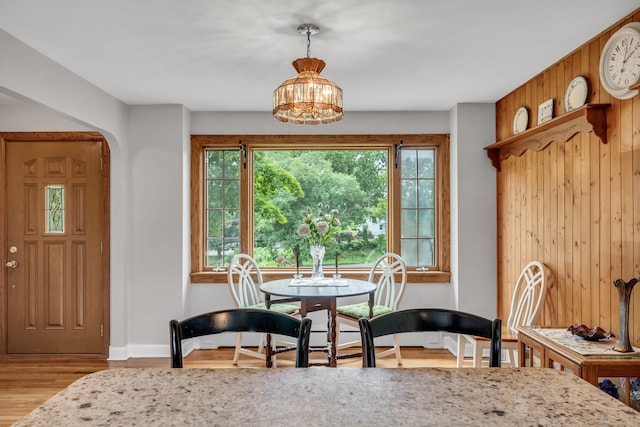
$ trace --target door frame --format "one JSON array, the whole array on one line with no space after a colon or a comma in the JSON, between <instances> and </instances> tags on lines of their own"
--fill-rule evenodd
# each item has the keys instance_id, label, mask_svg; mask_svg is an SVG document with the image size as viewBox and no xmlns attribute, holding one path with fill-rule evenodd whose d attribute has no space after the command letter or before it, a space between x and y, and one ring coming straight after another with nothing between
<instances>
[{"instance_id":1,"label":"door frame","mask_svg":"<svg viewBox=\"0 0 640 427\"><path fill-rule=\"evenodd\" d=\"M0 250L2 262L2 274L0 274L0 314L2 321L0 321L0 358L26 356L27 355L7 355L7 323L8 317L7 296L7 270L4 265L7 261L8 247L8 210L6 164L6 142L33 142L52 141L56 142L91 141L100 142L102 149L102 169L101 173L102 189L103 234L102 239L102 289L103 309L102 318L103 322L102 347L102 353L87 355L89 357L108 358L110 339L110 150L105 137L98 132L0 132L0 184Z\"/></svg>"}]
</instances>

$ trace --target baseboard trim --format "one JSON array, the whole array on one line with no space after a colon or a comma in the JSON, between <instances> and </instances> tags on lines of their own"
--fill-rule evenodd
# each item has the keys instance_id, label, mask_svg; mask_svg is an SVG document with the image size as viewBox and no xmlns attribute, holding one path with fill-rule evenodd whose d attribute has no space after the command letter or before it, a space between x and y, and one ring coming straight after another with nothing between
<instances>
[{"instance_id":1,"label":"baseboard trim","mask_svg":"<svg viewBox=\"0 0 640 427\"><path fill-rule=\"evenodd\" d=\"M133 358L139 358L170 357L170 345L141 345L133 344L126 346L118 347L110 346L108 360L118 361ZM401 346L432 348L444 348L457 356L457 340L451 336L437 332L432 332L421 334L407 334L401 337ZM235 347L235 334L221 334L202 337L186 341L183 346L183 355L185 356L197 349L216 349L220 347ZM318 347L326 344L326 331L312 331L311 338L311 346ZM341 331L340 336L340 342L360 341L360 331ZM260 334L247 334L243 338L243 344L247 346L258 346ZM376 338L376 345L383 346L393 346L392 336Z\"/></svg>"}]
</instances>

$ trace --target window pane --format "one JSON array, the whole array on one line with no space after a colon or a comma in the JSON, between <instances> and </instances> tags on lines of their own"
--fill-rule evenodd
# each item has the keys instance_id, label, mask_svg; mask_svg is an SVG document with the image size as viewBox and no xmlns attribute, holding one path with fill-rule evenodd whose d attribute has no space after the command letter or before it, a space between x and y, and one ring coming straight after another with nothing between
<instances>
[{"instance_id":1,"label":"window pane","mask_svg":"<svg viewBox=\"0 0 640 427\"><path fill-rule=\"evenodd\" d=\"M434 188L435 180L428 180L422 179L417 181L418 191L418 202L417 207L422 208L434 208L435 199Z\"/></svg>"},{"instance_id":2,"label":"window pane","mask_svg":"<svg viewBox=\"0 0 640 427\"><path fill-rule=\"evenodd\" d=\"M402 191L401 206L403 208L417 208L417 184L416 180L410 179L403 179L401 182L401 193Z\"/></svg>"},{"instance_id":3,"label":"window pane","mask_svg":"<svg viewBox=\"0 0 640 427\"><path fill-rule=\"evenodd\" d=\"M401 220L402 256L408 265L423 266L435 266L434 243L436 226L435 221L435 160L435 148L425 149L401 149L401 157L402 165L401 182L402 197L401 204Z\"/></svg>"},{"instance_id":4,"label":"window pane","mask_svg":"<svg viewBox=\"0 0 640 427\"><path fill-rule=\"evenodd\" d=\"M239 179L240 169L239 167L240 163L240 150L236 151L226 151L222 152L224 157L224 179Z\"/></svg>"},{"instance_id":5,"label":"window pane","mask_svg":"<svg viewBox=\"0 0 640 427\"><path fill-rule=\"evenodd\" d=\"M433 238L435 235L434 210L418 210L418 238Z\"/></svg>"},{"instance_id":6,"label":"window pane","mask_svg":"<svg viewBox=\"0 0 640 427\"><path fill-rule=\"evenodd\" d=\"M239 203L240 199L239 194L240 188L240 184L239 180L225 180L224 183L224 207L228 209L239 209Z\"/></svg>"},{"instance_id":7,"label":"window pane","mask_svg":"<svg viewBox=\"0 0 640 427\"><path fill-rule=\"evenodd\" d=\"M223 238L223 225L222 210L209 210L208 213L207 233L207 237L212 238L214 237L219 238Z\"/></svg>"},{"instance_id":8,"label":"window pane","mask_svg":"<svg viewBox=\"0 0 640 427\"><path fill-rule=\"evenodd\" d=\"M302 212L306 211L318 217L336 209L340 223L331 242L326 245L325 264L331 263L336 252L339 252L340 266L371 265L379 255L387 251L387 207L388 189L387 150L303 150L277 151L261 150L252 152L254 157L254 213L254 242L253 254L260 266L270 267L287 266L290 261L295 260L295 248L299 246L302 266L311 266L309 244L296 233L302 223Z\"/></svg>"},{"instance_id":9,"label":"window pane","mask_svg":"<svg viewBox=\"0 0 640 427\"><path fill-rule=\"evenodd\" d=\"M419 265L417 255L417 240L413 239L401 239L401 246L402 256L405 261L406 265L413 265L411 266Z\"/></svg>"},{"instance_id":10,"label":"window pane","mask_svg":"<svg viewBox=\"0 0 640 427\"><path fill-rule=\"evenodd\" d=\"M414 178L418 175L416 173L417 163L417 151L409 149L404 149L400 151L401 157L401 178Z\"/></svg>"},{"instance_id":11,"label":"window pane","mask_svg":"<svg viewBox=\"0 0 640 427\"><path fill-rule=\"evenodd\" d=\"M223 265L223 241L220 237L216 239L207 239L207 266L219 266Z\"/></svg>"},{"instance_id":12,"label":"window pane","mask_svg":"<svg viewBox=\"0 0 640 427\"><path fill-rule=\"evenodd\" d=\"M223 181L221 180L209 180L207 184L208 188L207 195L207 205L209 209L219 208L222 207L222 201L223 193L222 189Z\"/></svg>"},{"instance_id":13,"label":"window pane","mask_svg":"<svg viewBox=\"0 0 640 427\"><path fill-rule=\"evenodd\" d=\"M205 253L206 267L224 267L239 248L240 228L239 218L240 196L239 192L240 184L240 166L238 150L206 150L206 168L207 172L206 193L206 248Z\"/></svg>"},{"instance_id":14,"label":"window pane","mask_svg":"<svg viewBox=\"0 0 640 427\"><path fill-rule=\"evenodd\" d=\"M416 210L408 209L402 209L402 238L413 238L417 237L417 225Z\"/></svg>"},{"instance_id":15,"label":"window pane","mask_svg":"<svg viewBox=\"0 0 640 427\"><path fill-rule=\"evenodd\" d=\"M223 171L222 166L224 163L224 152L215 150L207 150L206 154L207 174L207 179L218 178L223 178Z\"/></svg>"},{"instance_id":16,"label":"window pane","mask_svg":"<svg viewBox=\"0 0 640 427\"><path fill-rule=\"evenodd\" d=\"M64 233L64 185L47 185L45 188L45 233Z\"/></svg>"},{"instance_id":17,"label":"window pane","mask_svg":"<svg viewBox=\"0 0 640 427\"><path fill-rule=\"evenodd\" d=\"M239 231L240 222L239 219L239 210L234 210L228 209L224 211L224 237L228 239L233 238L238 239L240 234Z\"/></svg>"},{"instance_id":18,"label":"window pane","mask_svg":"<svg viewBox=\"0 0 640 427\"><path fill-rule=\"evenodd\" d=\"M417 178L435 178L434 159L435 152L431 149L429 150L418 150L417 155L418 159L417 166Z\"/></svg>"},{"instance_id":19,"label":"window pane","mask_svg":"<svg viewBox=\"0 0 640 427\"><path fill-rule=\"evenodd\" d=\"M418 252L419 256L417 265L426 266L430 266L435 264L434 249L434 239L418 239Z\"/></svg>"}]
</instances>

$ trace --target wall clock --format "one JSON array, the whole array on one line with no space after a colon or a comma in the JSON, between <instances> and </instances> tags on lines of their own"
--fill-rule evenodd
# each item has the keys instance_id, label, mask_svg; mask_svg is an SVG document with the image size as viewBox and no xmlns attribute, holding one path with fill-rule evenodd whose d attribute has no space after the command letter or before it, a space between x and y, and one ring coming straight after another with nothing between
<instances>
[{"instance_id":1,"label":"wall clock","mask_svg":"<svg viewBox=\"0 0 640 427\"><path fill-rule=\"evenodd\" d=\"M638 90L629 90L629 86L635 84L640 79L640 22L634 22L624 26L612 35L605 45L600 58L599 69L600 78L603 88L610 94L616 98L621 99L629 99L637 94Z\"/></svg>"}]
</instances>

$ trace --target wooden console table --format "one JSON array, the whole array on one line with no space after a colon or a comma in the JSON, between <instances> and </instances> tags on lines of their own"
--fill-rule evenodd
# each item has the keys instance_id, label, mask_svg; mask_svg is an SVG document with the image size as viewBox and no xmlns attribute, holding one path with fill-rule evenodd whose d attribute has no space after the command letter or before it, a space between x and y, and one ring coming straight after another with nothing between
<instances>
[{"instance_id":1,"label":"wooden console table","mask_svg":"<svg viewBox=\"0 0 640 427\"><path fill-rule=\"evenodd\" d=\"M611 350L615 343L615 339L593 343L580 339L564 329L523 327L518 327L518 351L519 367L532 367L536 366L555 369L573 373L597 387L600 381L606 378L622 378L624 386L624 401L631 407L630 382L631 378L640 377L640 351L629 353L621 353Z\"/></svg>"}]
</instances>

